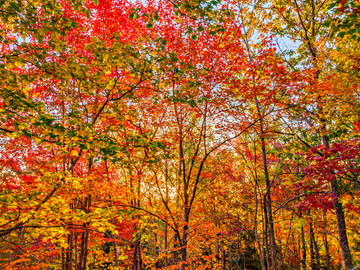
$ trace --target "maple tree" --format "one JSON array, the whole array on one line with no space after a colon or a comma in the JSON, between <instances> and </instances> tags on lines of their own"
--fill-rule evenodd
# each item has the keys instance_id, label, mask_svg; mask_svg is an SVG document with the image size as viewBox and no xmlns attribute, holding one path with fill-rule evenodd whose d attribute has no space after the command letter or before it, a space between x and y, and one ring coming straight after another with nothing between
<instances>
[{"instance_id":1,"label":"maple tree","mask_svg":"<svg viewBox=\"0 0 360 270\"><path fill-rule=\"evenodd\" d=\"M360 264L359 203L359 94L358 5L356 1L228 1L147 1L105 0L94 1L62 0L0 1L0 84L0 161L1 167L0 200L0 264L2 269L245 269L352 269ZM294 46L291 50L283 49L284 44Z\"/></svg>"}]
</instances>

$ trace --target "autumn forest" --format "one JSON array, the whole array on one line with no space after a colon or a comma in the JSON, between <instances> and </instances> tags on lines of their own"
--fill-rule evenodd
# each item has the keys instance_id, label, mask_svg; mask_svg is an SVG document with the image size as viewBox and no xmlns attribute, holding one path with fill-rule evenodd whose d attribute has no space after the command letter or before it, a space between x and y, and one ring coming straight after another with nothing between
<instances>
[{"instance_id":1,"label":"autumn forest","mask_svg":"<svg viewBox=\"0 0 360 270\"><path fill-rule=\"evenodd\" d=\"M352 0L20 0L0 0L0 270L83 270L87 269L172 270L281 270L360 269L360 2Z\"/></svg>"}]
</instances>

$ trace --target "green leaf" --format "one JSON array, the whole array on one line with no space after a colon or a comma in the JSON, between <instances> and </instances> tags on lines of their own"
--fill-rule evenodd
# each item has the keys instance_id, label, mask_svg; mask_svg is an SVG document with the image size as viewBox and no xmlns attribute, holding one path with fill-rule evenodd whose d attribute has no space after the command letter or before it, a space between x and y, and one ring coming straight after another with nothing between
<instances>
[{"instance_id":1,"label":"green leaf","mask_svg":"<svg viewBox=\"0 0 360 270\"><path fill-rule=\"evenodd\" d=\"M345 36L345 32L341 32L337 35L342 38Z\"/></svg>"},{"instance_id":2,"label":"green leaf","mask_svg":"<svg viewBox=\"0 0 360 270\"><path fill-rule=\"evenodd\" d=\"M202 26L200 26L196 29L201 32L202 31L204 30L204 27Z\"/></svg>"}]
</instances>

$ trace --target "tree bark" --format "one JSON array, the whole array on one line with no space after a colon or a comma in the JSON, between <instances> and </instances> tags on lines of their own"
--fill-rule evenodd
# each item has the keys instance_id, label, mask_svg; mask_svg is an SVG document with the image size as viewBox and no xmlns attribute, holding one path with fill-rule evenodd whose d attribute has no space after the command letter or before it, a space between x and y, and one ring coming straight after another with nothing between
<instances>
[{"instance_id":1,"label":"tree bark","mask_svg":"<svg viewBox=\"0 0 360 270\"><path fill-rule=\"evenodd\" d=\"M312 229L312 228L309 224L310 236L309 234L310 240L310 249L311 265L311 269L313 270L317 270L315 260L314 248L313 244Z\"/></svg>"},{"instance_id":2,"label":"tree bark","mask_svg":"<svg viewBox=\"0 0 360 270\"><path fill-rule=\"evenodd\" d=\"M226 255L224 247L224 243L221 243L221 254L222 268L220 269L225 270L226 270Z\"/></svg>"},{"instance_id":3,"label":"tree bark","mask_svg":"<svg viewBox=\"0 0 360 270\"><path fill-rule=\"evenodd\" d=\"M114 259L115 267L118 268L119 268L119 264L118 253L116 240L115 238L113 242L114 252Z\"/></svg>"},{"instance_id":4,"label":"tree bark","mask_svg":"<svg viewBox=\"0 0 360 270\"><path fill-rule=\"evenodd\" d=\"M266 270L265 262L263 245L261 245L258 233L258 220L257 222L258 208L259 203L258 196L258 179L256 166L257 162L256 143L256 134L254 131L254 162L255 184L254 188L255 202L254 224L254 226L256 242L258 244L259 254L261 264L261 268L262 270Z\"/></svg>"},{"instance_id":5,"label":"tree bark","mask_svg":"<svg viewBox=\"0 0 360 270\"><path fill-rule=\"evenodd\" d=\"M270 251L271 259L271 265L273 270L277 270L276 252L276 248L275 233L272 212L271 188L269 175L268 170L267 157L265 141L264 137L266 133L264 129L264 125L258 100L255 96L255 101L259 118L260 128L260 137L262 153L262 157L264 170L264 174L266 186L265 202L266 204L268 218L269 228Z\"/></svg>"},{"instance_id":6,"label":"tree bark","mask_svg":"<svg viewBox=\"0 0 360 270\"><path fill-rule=\"evenodd\" d=\"M336 212L336 216L338 232L341 251L342 251L342 257L344 264L344 269L347 270L352 268L353 266L352 262L351 253L349 247L346 229L345 217L343 208L342 204L339 200L338 196L340 195L338 189L336 180L332 180L334 181L331 181L331 188L336 197L335 203L334 204Z\"/></svg>"},{"instance_id":7,"label":"tree bark","mask_svg":"<svg viewBox=\"0 0 360 270\"><path fill-rule=\"evenodd\" d=\"M337 226L340 246L342 254L343 264L344 262L344 269L347 270L351 269L353 267L350 249L347 236L346 227L345 216L342 203L340 202L339 197L340 194L337 181L335 175L334 179L330 181L331 190L334 194L336 198L334 204L336 215ZM328 150L330 147L330 141L328 135L322 135L322 142Z\"/></svg>"},{"instance_id":8,"label":"tree bark","mask_svg":"<svg viewBox=\"0 0 360 270\"><path fill-rule=\"evenodd\" d=\"M73 251L73 233L71 228L70 227L70 232L68 236L68 249L66 251L66 258L65 269L68 270L72 270Z\"/></svg>"},{"instance_id":9,"label":"tree bark","mask_svg":"<svg viewBox=\"0 0 360 270\"><path fill-rule=\"evenodd\" d=\"M314 232L312 222L309 224L310 230L310 234L311 240L313 244L313 246L315 253L315 257L316 261L315 265L315 269L320 269L320 258L319 253L318 246L316 241Z\"/></svg>"},{"instance_id":10,"label":"tree bark","mask_svg":"<svg viewBox=\"0 0 360 270\"><path fill-rule=\"evenodd\" d=\"M331 269L330 262L330 256L328 244L326 228L327 226L327 221L326 214L324 214L324 238L323 236L325 250L326 254L326 265L328 270Z\"/></svg>"},{"instance_id":11,"label":"tree bark","mask_svg":"<svg viewBox=\"0 0 360 270\"><path fill-rule=\"evenodd\" d=\"M267 269L270 270L271 268L271 261L269 249L268 232L268 224L267 209L265 199L264 197L263 207L264 211L264 240L265 244L266 258Z\"/></svg>"},{"instance_id":12,"label":"tree bark","mask_svg":"<svg viewBox=\"0 0 360 270\"><path fill-rule=\"evenodd\" d=\"M186 269L187 265L187 247L188 235L189 225L188 227L189 218L188 213L189 209L186 205L184 211L183 216L183 220L185 223L185 225L183 227L183 232L181 242L181 258L182 264L181 268L182 270ZM187 196L185 196L185 206L187 203Z\"/></svg>"},{"instance_id":13,"label":"tree bark","mask_svg":"<svg viewBox=\"0 0 360 270\"><path fill-rule=\"evenodd\" d=\"M302 249L302 270L306 270L307 269L306 266L306 245L304 231L303 225L301 228L301 233Z\"/></svg>"}]
</instances>

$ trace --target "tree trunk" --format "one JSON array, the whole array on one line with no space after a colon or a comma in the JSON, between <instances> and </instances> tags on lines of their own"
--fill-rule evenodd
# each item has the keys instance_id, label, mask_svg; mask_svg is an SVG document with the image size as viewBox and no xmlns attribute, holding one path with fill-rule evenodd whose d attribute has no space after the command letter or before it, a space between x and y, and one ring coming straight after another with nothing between
<instances>
[{"instance_id":1,"label":"tree trunk","mask_svg":"<svg viewBox=\"0 0 360 270\"><path fill-rule=\"evenodd\" d=\"M330 262L330 256L328 244L326 228L327 226L327 221L326 214L324 214L324 238L323 236L325 250L326 254L326 266L328 270L331 269Z\"/></svg>"},{"instance_id":2,"label":"tree trunk","mask_svg":"<svg viewBox=\"0 0 360 270\"><path fill-rule=\"evenodd\" d=\"M89 239L89 231L87 230L81 234L80 253L79 261L78 265L78 269L81 270L86 270L87 268L88 245ZM85 196L84 205L84 210L87 214L88 213L90 212L91 200L91 195L90 195L86 197ZM86 223L84 225L85 227L90 224Z\"/></svg>"},{"instance_id":3,"label":"tree trunk","mask_svg":"<svg viewBox=\"0 0 360 270\"><path fill-rule=\"evenodd\" d=\"M302 270L306 270L307 269L306 266L306 245L304 231L303 225L301 228L301 233L302 249Z\"/></svg>"},{"instance_id":4,"label":"tree trunk","mask_svg":"<svg viewBox=\"0 0 360 270\"><path fill-rule=\"evenodd\" d=\"M226 255L224 247L224 243L221 243L221 254L222 268L220 269L225 270L226 270Z\"/></svg>"},{"instance_id":5,"label":"tree trunk","mask_svg":"<svg viewBox=\"0 0 360 270\"><path fill-rule=\"evenodd\" d=\"M343 207L341 201L340 203L338 196L341 194L339 194L336 180L332 180L334 181L331 181L331 188L334 193L336 197L336 200L334 204L336 212L336 216L338 232L341 251L342 251L342 257L344 264L344 269L347 270L352 268L353 266L351 257L351 253L349 247L346 229L345 217Z\"/></svg>"},{"instance_id":6,"label":"tree trunk","mask_svg":"<svg viewBox=\"0 0 360 270\"><path fill-rule=\"evenodd\" d=\"M73 251L73 232L71 228L70 227L70 232L68 236L68 248L66 252L66 260L65 269L68 270L72 270Z\"/></svg>"},{"instance_id":7,"label":"tree trunk","mask_svg":"<svg viewBox=\"0 0 360 270\"><path fill-rule=\"evenodd\" d=\"M269 227L270 252L271 258L271 265L273 270L277 270L276 251L276 247L275 234L273 218L272 213L271 188L270 180L268 170L267 157L265 141L264 135L266 134L264 127L263 120L258 100L255 96L255 101L259 118L260 126L260 137L262 153L262 157L263 163L266 188L265 200L267 211Z\"/></svg>"},{"instance_id":8,"label":"tree trunk","mask_svg":"<svg viewBox=\"0 0 360 270\"><path fill-rule=\"evenodd\" d=\"M86 231L82 233L81 238L81 248L79 262L79 270L86 270L87 268L87 263L88 247L89 233L90 232Z\"/></svg>"},{"instance_id":9,"label":"tree trunk","mask_svg":"<svg viewBox=\"0 0 360 270\"><path fill-rule=\"evenodd\" d=\"M168 266L168 225L169 224L165 223L164 230L164 248L166 253L165 262L165 268L169 267Z\"/></svg>"},{"instance_id":10,"label":"tree trunk","mask_svg":"<svg viewBox=\"0 0 360 270\"><path fill-rule=\"evenodd\" d=\"M350 249L349 246L347 235L346 228L345 216L342 204L339 199L340 191L339 193L338 184L336 178L336 174L334 178L330 183L331 189L331 190L334 194L336 198L335 201L334 205L336 214L336 218L338 231L339 241L342 254L342 257L344 265L344 269L347 270L351 269L353 267ZM327 135L323 135L322 137L322 141L326 148L329 149L330 147L329 137Z\"/></svg>"},{"instance_id":11,"label":"tree trunk","mask_svg":"<svg viewBox=\"0 0 360 270\"><path fill-rule=\"evenodd\" d=\"M78 242L77 244L78 233L76 229L76 226L74 229L74 259L75 257L74 261L75 265L73 266L75 266L75 270L78 270L78 264L77 260L78 256Z\"/></svg>"},{"instance_id":12,"label":"tree trunk","mask_svg":"<svg viewBox=\"0 0 360 270\"><path fill-rule=\"evenodd\" d=\"M314 232L312 223L310 223L310 236L312 240L313 246L315 251L316 259L316 269L320 269L320 258L318 246L316 241Z\"/></svg>"},{"instance_id":13,"label":"tree trunk","mask_svg":"<svg viewBox=\"0 0 360 270\"><path fill-rule=\"evenodd\" d=\"M66 270L66 266L65 255L65 250L62 246L61 258L62 256L62 270ZM9 259L9 264L11 261L11 256ZM10 252L9 254L11 254Z\"/></svg>"},{"instance_id":14,"label":"tree trunk","mask_svg":"<svg viewBox=\"0 0 360 270\"><path fill-rule=\"evenodd\" d=\"M261 245L258 233L258 222L257 218L258 214L258 207L259 203L258 196L258 181L256 165L257 164L256 141L256 134L254 131L254 162L255 166L254 170L255 176L255 184L254 188L255 202L254 224L254 227L256 242L258 246L259 251L259 255L261 264L261 268L262 270L266 270L265 262L263 245Z\"/></svg>"},{"instance_id":15,"label":"tree trunk","mask_svg":"<svg viewBox=\"0 0 360 270\"><path fill-rule=\"evenodd\" d=\"M269 248L268 237L268 222L267 213L267 209L265 201L265 197L264 200L263 204L264 214L264 239L265 245L266 257L267 269L270 270L271 268L271 264Z\"/></svg>"},{"instance_id":16,"label":"tree trunk","mask_svg":"<svg viewBox=\"0 0 360 270\"><path fill-rule=\"evenodd\" d=\"M313 241L313 235L312 237L313 232L311 224L311 222L309 226L310 232L310 249L311 265L311 269L313 270L317 270L316 264L315 261L315 257Z\"/></svg>"},{"instance_id":17,"label":"tree trunk","mask_svg":"<svg viewBox=\"0 0 360 270\"><path fill-rule=\"evenodd\" d=\"M182 270L186 269L187 265L187 247L188 235L189 225L188 227L189 218L188 214L189 208L186 206L185 206L185 207L183 215L183 220L185 223L185 225L183 227L183 233L181 241L181 258L182 264L181 268ZM187 205L187 200L185 200L185 205L186 205ZM186 196L185 197L186 199Z\"/></svg>"},{"instance_id":18,"label":"tree trunk","mask_svg":"<svg viewBox=\"0 0 360 270\"><path fill-rule=\"evenodd\" d=\"M297 258L298 266L298 270L301 270L302 269L302 265L301 250L302 246L301 248L301 232L298 234L295 235L299 235L298 236L297 243L298 243ZM294 236L295 234L295 233L294 231ZM294 237L295 240L295 236Z\"/></svg>"},{"instance_id":19,"label":"tree trunk","mask_svg":"<svg viewBox=\"0 0 360 270\"><path fill-rule=\"evenodd\" d=\"M141 235L137 226L138 225L134 225L134 229L137 233L136 234L136 239L134 245L133 260L133 264L132 269L135 270L141 270L142 268L141 248Z\"/></svg>"}]
</instances>

